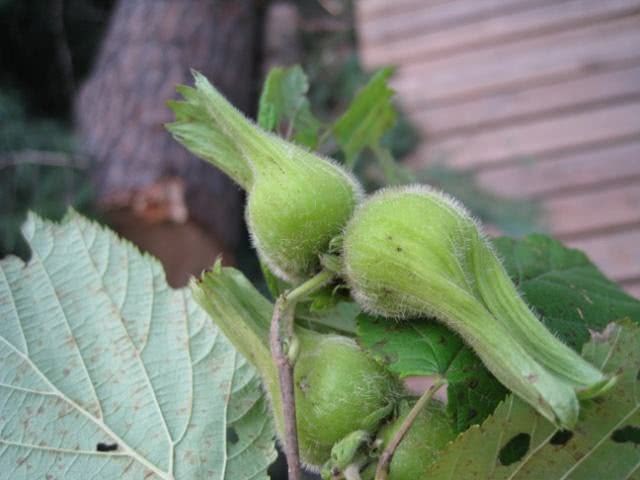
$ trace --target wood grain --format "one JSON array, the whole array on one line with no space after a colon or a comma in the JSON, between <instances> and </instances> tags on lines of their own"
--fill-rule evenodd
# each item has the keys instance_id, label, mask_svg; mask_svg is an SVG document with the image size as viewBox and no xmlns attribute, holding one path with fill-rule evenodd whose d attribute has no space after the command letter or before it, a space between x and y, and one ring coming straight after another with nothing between
<instances>
[{"instance_id":1,"label":"wood grain","mask_svg":"<svg viewBox=\"0 0 640 480\"><path fill-rule=\"evenodd\" d=\"M360 23L373 21L377 18L400 14L432 7L436 4L451 1L449 0L396 0L392 2L385 0L358 0L354 2L355 12Z\"/></svg>"},{"instance_id":2,"label":"wood grain","mask_svg":"<svg viewBox=\"0 0 640 480\"><path fill-rule=\"evenodd\" d=\"M364 18L367 22L367 28L360 31L360 38L366 42L386 42L399 37L405 37L416 32L440 30L495 15L501 12L517 9L529 9L541 4L558 0L483 0L479 1L459 0L454 0L446 2L423 2L420 6L403 1L400 5L393 5L397 8L383 10L381 14L367 17L366 12ZM396 2L388 2L392 5Z\"/></svg>"},{"instance_id":3,"label":"wood grain","mask_svg":"<svg viewBox=\"0 0 640 480\"><path fill-rule=\"evenodd\" d=\"M477 97L521 85L537 85L543 82L556 81L599 70L603 71L614 65L638 58L640 41L640 15L633 15L621 19L572 30L480 48L434 60L400 65L392 84L398 92L402 104L425 105L457 101Z\"/></svg>"},{"instance_id":4,"label":"wood grain","mask_svg":"<svg viewBox=\"0 0 640 480\"><path fill-rule=\"evenodd\" d=\"M632 65L625 65L616 70L583 75L566 81L523 88L507 89L472 100L430 108L428 106L414 112L409 105L409 116L430 139L464 131L492 128L517 121L521 123L542 117L604 103L634 96L640 96L640 57Z\"/></svg>"},{"instance_id":5,"label":"wood grain","mask_svg":"<svg viewBox=\"0 0 640 480\"><path fill-rule=\"evenodd\" d=\"M639 139L567 155L563 155L542 161L527 161L514 165L479 172L476 178L480 185L500 195L515 198L533 198L548 197L554 194L561 194L577 190L584 190L604 184L616 183L631 178L640 179L640 137Z\"/></svg>"},{"instance_id":6,"label":"wood grain","mask_svg":"<svg viewBox=\"0 0 640 480\"><path fill-rule=\"evenodd\" d=\"M632 230L606 234L574 240L567 242L571 247L585 251L589 256L603 271L608 276L617 281L622 281L626 279L635 279L638 275L638 265L640 265L640 227Z\"/></svg>"},{"instance_id":7,"label":"wood grain","mask_svg":"<svg viewBox=\"0 0 640 480\"><path fill-rule=\"evenodd\" d=\"M372 34L371 30L387 25L388 20L384 16L379 23L371 21L361 38L361 50L365 65L372 67L389 64L399 64L408 63L414 60L424 60L486 45L520 39L526 36L537 36L563 29L573 28L637 12L640 7L640 0L609 0L605 2L595 2L591 0L573 0L533 5L531 9L514 11L500 10L497 14L470 22L440 30L432 28L423 21L422 28L414 33L406 31L402 25L390 24L398 27L399 31L390 39L388 34L381 39ZM424 9L430 13L435 7ZM421 21L413 14L414 21ZM486 2L477 2L479 7ZM435 17L430 15L429 21Z\"/></svg>"},{"instance_id":8,"label":"wood grain","mask_svg":"<svg viewBox=\"0 0 640 480\"><path fill-rule=\"evenodd\" d=\"M506 163L525 160L579 148L584 148L601 143L612 142L640 134L640 100L591 110L579 113L571 113L543 119L522 125L509 126L471 134L462 134L443 140L423 143L409 161L412 166L423 165L431 159L445 159L450 166L477 169L487 165Z\"/></svg>"},{"instance_id":9,"label":"wood grain","mask_svg":"<svg viewBox=\"0 0 640 480\"><path fill-rule=\"evenodd\" d=\"M547 219L554 234L561 238L575 237L576 235L594 231L604 230L631 224L640 224L640 181L627 185L592 191L546 200L543 204L548 212Z\"/></svg>"},{"instance_id":10,"label":"wood grain","mask_svg":"<svg viewBox=\"0 0 640 480\"><path fill-rule=\"evenodd\" d=\"M631 283L624 283L622 286L624 290L632 296L638 299L640 299L640 281L635 281Z\"/></svg>"}]
</instances>

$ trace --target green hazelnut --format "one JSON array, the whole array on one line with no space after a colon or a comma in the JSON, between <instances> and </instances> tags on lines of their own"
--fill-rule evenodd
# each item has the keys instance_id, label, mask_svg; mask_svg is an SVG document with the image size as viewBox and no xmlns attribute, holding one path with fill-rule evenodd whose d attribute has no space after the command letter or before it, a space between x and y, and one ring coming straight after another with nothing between
<instances>
[{"instance_id":1,"label":"green hazelnut","mask_svg":"<svg viewBox=\"0 0 640 480\"><path fill-rule=\"evenodd\" d=\"M335 163L263 130L234 108L202 75L195 73L195 89L180 87L184 101L170 103L176 114L176 122L167 126L175 138L193 152L221 169L248 192L246 218L251 237L260 257L278 277L293 284L313 275L320 267L319 256L327 251L330 241L341 232L362 195L362 188L353 177Z\"/></svg>"},{"instance_id":2,"label":"green hazelnut","mask_svg":"<svg viewBox=\"0 0 640 480\"><path fill-rule=\"evenodd\" d=\"M392 376L379 364L364 352L352 339L336 335L324 335L300 330L298 334L301 342L301 349L294 368L297 422L301 458L309 465L320 466L330 458L332 446L356 430L375 431L382 420L391 413L395 404L397 385Z\"/></svg>"},{"instance_id":3,"label":"green hazelnut","mask_svg":"<svg viewBox=\"0 0 640 480\"><path fill-rule=\"evenodd\" d=\"M360 197L359 189L355 181L334 164L299 148L281 143L278 138L272 137L273 146L282 147L282 152L273 154L278 161L269 161L255 171L255 182L248 195L246 217L253 242L260 256L277 276L290 282L295 282L310 276L320 267L319 256L328 250L330 241L341 232L350 217Z\"/></svg>"},{"instance_id":4,"label":"green hazelnut","mask_svg":"<svg viewBox=\"0 0 640 480\"><path fill-rule=\"evenodd\" d=\"M427 472L429 467L437 458L440 452L456 435L442 405L437 402L432 402L424 408L420 412L396 449L389 465L389 473L388 480L414 480L428 478ZM399 417L381 428L378 434L378 439L382 440L382 448L388 444L400 428L411 408L410 404L404 403L401 407Z\"/></svg>"},{"instance_id":5,"label":"green hazelnut","mask_svg":"<svg viewBox=\"0 0 640 480\"><path fill-rule=\"evenodd\" d=\"M365 430L372 434L377 431L380 423L393 412L401 387L395 378L380 364L359 347L353 339L333 334L323 334L301 328L295 328L299 352L294 363L294 383L300 456L307 466L319 469L331 456L332 447L356 430ZM212 320L237 349L259 372L270 401L277 433L282 438L284 430L283 408L278 373L269 348L269 329L273 307L239 271L229 267L223 267L219 261L199 279L190 283L195 300L208 312ZM338 457L342 458L346 455L343 451Z\"/></svg>"},{"instance_id":6,"label":"green hazelnut","mask_svg":"<svg viewBox=\"0 0 640 480\"><path fill-rule=\"evenodd\" d=\"M444 322L463 337L499 381L530 404L541 414L561 427L571 428L578 418L579 406L578 398L588 398L602 393L610 388L614 380L605 376L549 332L524 302L479 226L459 202L441 193L425 187L407 187L386 190L371 197L358 208L345 230L343 241L344 275L353 295L363 308L375 314L392 318L431 316Z\"/></svg>"}]
</instances>

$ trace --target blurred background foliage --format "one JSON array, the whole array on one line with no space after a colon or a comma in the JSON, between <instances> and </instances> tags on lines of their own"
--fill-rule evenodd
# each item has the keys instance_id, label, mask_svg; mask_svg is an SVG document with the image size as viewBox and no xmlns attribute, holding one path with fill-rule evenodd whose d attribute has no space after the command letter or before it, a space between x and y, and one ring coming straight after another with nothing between
<instances>
[{"instance_id":1,"label":"blurred background foliage","mask_svg":"<svg viewBox=\"0 0 640 480\"><path fill-rule=\"evenodd\" d=\"M92 195L87 173L87 159L82 159L72 133L72 101L78 84L89 71L113 5L114 0L69 0L65 2L33 0L1 0L0 5L0 171L0 257L12 252L26 258L28 251L18 231L28 208L46 217L59 218L70 205L87 214L92 212Z\"/></svg>"},{"instance_id":2,"label":"blurred background foliage","mask_svg":"<svg viewBox=\"0 0 640 480\"><path fill-rule=\"evenodd\" d=\"M69 205L95 217L97 213L88 172L91 159L84 153L73 136L73 101L80 84L90 71L116 0L0 0L0 191L0 257L12 252L26 257L28 253L18 234L26 210L31 209L46 217L59 218ZM299 1L288 3L298 10L298 60L309 79L308 98L311 112L325 127L345 112L356 95L371 77L371 73L363 71L358 61L352 4L347 1L331 0ZM396 161L409 154L421 139L401 111L374 148L367 148L359 153L355 171L370 191L385 185L419 181L436 185L460 198L478 216L504 232L517 235L539 228L537 207L527 202L500 199L478 187L471 174L456 172L442 162L433 164L422 171L408 171ZM343 150L332 135L326 135L320 149L324 153L344 160ZM238 246L237 258L241 260L251 254L246 243ZM272 2L256 2L261 21ZM264 78L255 78L257 92Z\"/></svg>"},{"instance_id":3,"label":"blurred background foliage","mask_svg":"<svg viewBox=\"0 0 640 480\"><path fill-rule=\"evenodd\" d=\"M91 211L91 191L86 174L86 162L81 162L76 156L74 142L70 130L63 120L29 115L26 110L26 103L19 92L0 92L0 256L9 253L14 253L24 258L28 255L27 247L19 232L26 210L31 209L49 218L60 218L69 205L86 213Z\"/></svg>"}]
</instances>

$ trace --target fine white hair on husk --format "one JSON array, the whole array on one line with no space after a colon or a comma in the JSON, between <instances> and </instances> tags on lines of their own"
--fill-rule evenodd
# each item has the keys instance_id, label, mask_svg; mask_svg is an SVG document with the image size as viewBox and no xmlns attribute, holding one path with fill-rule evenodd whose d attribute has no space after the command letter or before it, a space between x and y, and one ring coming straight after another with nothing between
<instances>
[{"instance_id":1,"label":"fine white hair on husk","mask_svg":"<svg viewBox=\"0 0 640 480\"><path fill-rule=\"evenodd\" d=\"M330 343L334 345L339 344L365 354L367 353L351 338L335 334L322 334L319 340L313 345L312 349L304 350L304 357L313 359L313 357L321 355L322 344ZM387 379L386 375L381 373L377 374L369 374L352 379L356 382L354 391L359 399L379 398L381 392L375 388L380 379ZM314 473L320 473L322 465L317 465L310 463L302 456L303 452L301 452L301 464L305 470ZM266 388L263 381L262 387L265 392L269 403L269 407L273 410L273 402L270 391ZM385 400L395 400L399 393L394 391L385 392ZM353 403L353 395L346 397L337 397L335 402L340 403L343 399L348 403ZM276 440L282 449L283 441L276 425ZM320 412L319 416L323 415L323 409L322 405L318 404L312 407L316 411ZM316 441L309 440L310 443L314 445L312 448L317 448L323 446Z\"/></svg>"},{"instance_id":2,"label":"fine white hair on husk","mask_svg":"<svg viewBox=\"0 0 640 480\"><path fill-rule=\"evenodd\" d=\"M265 146L274 148L279 151L296 150L303 154L313 155L320 161L326 162L332 166L334 170L342 174L352 185L356 198L356 204L364 197L364 190L354 175L345 169L332 159L318 154L303 146L291 143L274 133L264 129L252 119L248 117L236 107L223 95L199 72L192 70L196 89L217 100L211 104L213 109L210 113L218 129L238 146L241 155L248 161L249 169L255 174L255 168L242 143L235 140L237 127L230 127L234 123L246 123L256 134L261 136L267 141ZM225 121L219 121L218 116L226 116L230 117Z\"/></svg>"},{"instance_id":3,"label":"fine white hair on husk","mask_svg":"<svg viewBox=\"0 0 640 480\"><path fill-rule=\"evenodd\" d=\"M252 246L258 253L259 258L264 261L271 272L281 279L292 284L299 280L299 279L293 276L280 267L263 248L258 236L254 233L252 228L249 228L249 235ZM245 209L245 220L247 225L251 225L248 213L248 209Z\"/></svg>"},{"instance_id":4,"label":"fine white hair on husk","mask_svg":"<svg viewBox=\"0 0 640 480\"><path fill-rule=\"evenodd\" d=\"M368 203L380 197L383 198L390 196L401 195L405 193L413 193L419 195L428 195L451 208L458 213L474 223L480 239L493 254L496 258L506 277L508 277L504 264L504 260L494 246L479 219L472 215L468 209L456 198L447 193L429 185L417 184L399 187L388 187L380 190L372 195L357 208L356 212L367 207ZM377 315L384 314L388 314L392 312L384 312L371 306L377 304L376 300L369 297L357 288L351 285L354 298L362 305L364 310ZM519 285L514 284L516 293L538 320L542 320L540 316L534 307L533 307L526 301ZM392 316L399 319L407 318L407 315L402 313L402 308ZM454 248L454 254L459 254L458 250ZM464 241L472 241L469 239L461 239ZM557 332L551 332L557 337ZM347 275L348 279L353 275ZM345 230L349 227L350 221Z\"/></svg>"},{"instance_id":5,"label":"fine white hair on husk","mask_svg":"<svg viewBox=\"0 0 640 480\"><path fill-rule=\"evenodd\" d=\"M355 301L362 307L365 312L398 320L423 316L446 316L445 312L433 311L433 305L427 304L420 299L411 297L388 286L386 288L393 291L395 302L384 302L377 285L369 283L365 272L352 272L349 260L349 253L348 243L343 250L343 261L344 277ZM371 205L382 201L386 198L396 198L403 195L410 195L427 196L471 223L475 228L477 235L476 239L483 243L496 257L499 265L507 276L502 260L498 257L497 252L478 219L474 218L461 202L450 195L428 185L408 185L410 186L384 188L369 197L357 207L354 214L343 230L343 237L348 237L349 232L353 225L357 224L359 216ZM447 240L452 242L451 251L461 265L465 263L465 253L474 239L462 235L454 240L454 236ZM468 285L473 285L478 281L467 269L462 269ZM517 294L522 298L522 293L516 290Z\"/></svg>"},{"instance_id":6,"label":"fine white hair on husk","mask_svg":"<svg viewBox=\"0 0 640 480\"><path fill-rule=\"evenodd\" d=\"M383 188L371 195L356 207L354 214L344 228L342 234L347 237L350 229L358 220L359 214L365 211L370 205L391 197L396 197L408 194L414 194L420 196L428 196L444 206L451 209L457 214L471 221L477 229L482 240L486 239L479 223L459 200L429 185L419 184L398 187L394 186ZM435 314L428 305L424 305L424 310L419 312L412 308L408 308L404 295L400 302L395 303L393 309L381 308L382 302L377 298L371 295L372 289L368 288L366 278L356 281L357 276L351 270L350 263L347 258L349 254L348 249L344 248L343 253L344 277L357 303L368 313L393 318L399 320L423 315Z\"/></svg>"},{"instance_id":7,"label":"fine white hair on husk","mask_svg":"<svg viewBox=\"0 0 640 480\"><path fill-rule=\"evenodd\" d=\"M254 121L246 116L226 99L205 77L197 72L193 71L196 89L213 99L210 114L218 130L232 142L238 149L240 156L246 160L249 169L253 176L253 187L259 174L256 160L273 161L277 163L279 158L297 161L299 157L304 157L311 166L317 170L322 170L335 178L340 185L345 184L337 179L347 180L344 188L351 191L354 207L364 198L364 190L353 174L349 172L332 159L317 154L309 149L292 143L271 132L265 130ZM269 267L277 276L289 282L294 282L301 279L295 277L298 272L307 270L308 265L300 268L296 265L286 265L286 258L273 258L268 254L254 232L250 232L252 244ZM244 214L249 226L248 215ZM251 187L247 194L251 195Z\"/></svg>"},{"instance_id":8,"label":"fine white hair on husk","mask_svg":"<svg viewBox=\"0 0 640 480\"><path fill-rule=\"evenodd\" d=\"M273 146L279 150L281 154L290 158L298 154L306 155L314 157L319 162L319 165L328 164L331 168L331 170L348 181L354 194L355 205L359 204L365 197L364 189L359 181L353 173L347 170L337 161L327 156L322 155L304 146L292 143L272 132L265 131L260 127L254 124L266 137L273 142Z\"/></svg>"},{"instance_id":9,"label":"fine white hair on husk","mask_svg":"<svg viewBox=\"0 0 640 480\"><path fill-rule=\"evenodd\" d=\"M343 179L347 181L348 188L345 184L345 190L349 190L353 199L353 210L355 210L364 197L364 191L361 185L352 173L348 172L332 159L320 156L301 147L290 143L268 132L262 132L266 135L269 135L273 141L276 148L281 151L283 156L293 156L298 154L313 156L318 163L313 165L317 170L326 172L334 176L336 180ZM291 265L291 269L285 266L287 258L273 258L266 250L251 227L252 223L249 214L249 210L245 208L245 219L248 226L252 245L258 252L260 256L274 274L280 278L290 283L295 283L304 279L293 271L303 271L307 269L308 265ZM258 174L252 166L253 173L257 178ZM335 233L339 234L344 225ZM338 183L343 186L343 181ZM252 194L250 189L248 196ZM345 218L345 224L349 220ZM317 252L318 255L325 252Z\"/></svg>"},{"instance_id":10,"label":"fine white hair on husk","mask_svg":"<svg viewBox=\"0 0 640 480\"><path fill-rule=\"evenodd\" d=\"M483 240L488 239L483 226L479 219L473 215L462 202L455 197L437 188L427 184L412 184L410 185L385 187L368 196L356 209L356 214L359 210L366 209L368 205L382 198L399 196L405 194L415 194L421 196L428 196L453 210L458 214L473 222ZM354 221L355 214L345 228L346 231L349 224Z\"/></svg>"},{"instance_id":11,"label":"fine white hair on husk","mask_svg":"<svg viewBox=\"0 0 640 480\"><path fill-rule=\"evenodd\" d=\"M286 258L273 258L271 254L264 248L259 238L255 233L253 228L251 227L252 223L249 213L249 209L245 209L245 220L249 228L250 239L253 246L259 254L260 258L264 261L273 273L280 278L292 284L296 283L304 279L304 278L296 273L296 271L306 271L310 265L292 265L288 268ZM359 184L354 182L353 177L345 172L339 171L345 174L345 178L349 181L353 195L353 208L355 209L363 195L362 190ZM343 227L334 233L338 236L341 232ZM319 255L324 252L316 252Z\"/></svg>"}]
</instances>

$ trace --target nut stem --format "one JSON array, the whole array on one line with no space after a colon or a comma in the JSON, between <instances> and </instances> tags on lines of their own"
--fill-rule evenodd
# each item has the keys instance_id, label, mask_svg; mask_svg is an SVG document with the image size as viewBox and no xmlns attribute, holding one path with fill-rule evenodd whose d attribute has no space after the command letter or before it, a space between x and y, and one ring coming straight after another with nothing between
<instances>
[{"instance_id":1,"label":"nut stem","mask_svg":"<svg viewBox=\"0 0 640 480\"><path fill-rule=\"evenodd\" d=\"M446 384L445 379L440 379L433 384L419 399L413 407L402 423L400 427L390 442L385 448L378 463L375 476L375 480L387 480L389 466L395 451L421 411L429 402L440 388Z\"/></svg>"},{"instance_id":2,"label":"nut stem","mask_svg":"<svg viewBox=\"0 0 640 480\"><path fill-rule=\"evenodd\" d=\"M270 331L270 345L272 357L277 369L282 401L282 412L284 427L284 447L288 468L288 479L293 480L301 480L301 473L296 419L295 390L293 368L294 356L290 355L289 346L296 342L294 338L294 312L296 303L304 299L314 292L321 288L333 278L333 273L324 270L289 292L283 293L278 299L274 307Z\"/></svg>"}]
</instances>

